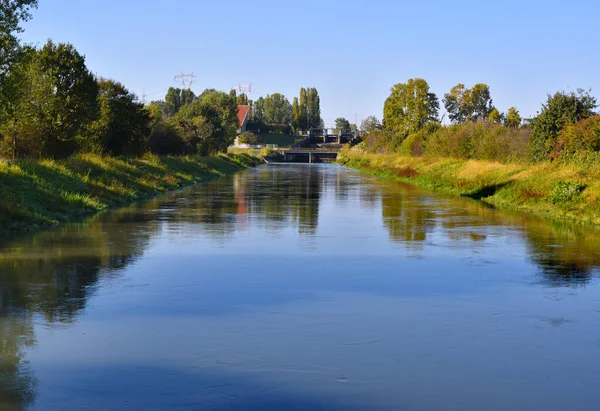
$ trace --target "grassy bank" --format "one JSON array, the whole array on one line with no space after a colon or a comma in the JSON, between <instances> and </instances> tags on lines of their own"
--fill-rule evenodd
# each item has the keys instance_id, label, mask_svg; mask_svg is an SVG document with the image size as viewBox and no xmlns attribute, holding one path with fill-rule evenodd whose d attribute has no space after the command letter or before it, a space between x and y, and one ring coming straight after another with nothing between
<instances>
[{"instance_id":1,"label":"grassy bank","mask_svg":"<svg viewBox=\"0 0 600 411\"><path fill-rule=\"evenodd\" d=\"M0 162L0 237L48 227L96 213L109 208L123 205L167 191L230 173L259 164L263 160L248 154L224 154L213 157L162 157L147 155L139 159L124 159L85 154L72 157L65 160L31 160Z\"/></svg>"},{"instance_id":2,"label":"grassy bank","mask_svg":"<svg viewBox=\"0 0 600 411\"><path fill-rule=\"evenodd\" d=\"M600 162L581 163L577 165L561 162L545 162L533 164L506 164L488 161L403 156L396 154L372 154L349 151L345 151L338 157L338 162L346 166L357 169L382 177L410 183L436 191L471 197L499 207L524 211L549 218L568 220L600 227Z\"/></svg>"}]
</instances>

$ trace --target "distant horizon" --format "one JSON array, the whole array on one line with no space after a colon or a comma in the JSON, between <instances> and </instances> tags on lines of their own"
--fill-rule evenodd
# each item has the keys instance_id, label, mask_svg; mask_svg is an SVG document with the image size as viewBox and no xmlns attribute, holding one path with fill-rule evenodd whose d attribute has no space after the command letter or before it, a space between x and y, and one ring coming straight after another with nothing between
<instances>
[{"instance_id":1,"label":"distant horizon","mask_svg":"<svg viewBox=\"0 0 600 411\"><path fill-rule=\"evenodd\" d=\"M354 123L372 115L382 118L383 105L392 86L412 78L425 78L440 101L440 119L445 112L441 99L455 85L462 82L468 87L481 82L489 85L495 106L502 112L515 105L523 117L534 117L549 94L559 91L593 90L591 94L600 99L600 78L596 72L600 56L585 40L597 36L595 27L598 5L590 1L579 2L577 7L557 2L509 0L500 8L467 0L456 6L433 0L404 5L391 1L351 1L343 3L308 0L296 5L284 5L272 0L251 3L233 0L224 4L199 4L189 0L179 1L177 7L166 7L158 1L138 1L120 2L108 0L96 5L72 0L55 1L40 0L39 8L33 11L33 19L23 25L25 31L20 37L24 42L41 46L48 40L71 43L85 56L89 68L94 74L119 81L146 102L163 99L169 87L176 87L174 75L194 72L198 81L190 88L198 94L207 87L227 91L240 84L252 83L256 90L251 99L275 93L284 94L291 102L302 87L317 87L321 100L322 117L328 127L340 116Z\"/></svg>"}]
</instances>

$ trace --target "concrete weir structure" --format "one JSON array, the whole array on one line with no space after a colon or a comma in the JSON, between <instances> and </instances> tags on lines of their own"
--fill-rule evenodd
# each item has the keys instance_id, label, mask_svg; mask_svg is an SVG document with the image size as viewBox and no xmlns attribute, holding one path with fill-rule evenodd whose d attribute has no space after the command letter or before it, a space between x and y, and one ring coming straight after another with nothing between
<instances>
[{"instance_id":1,"label":"concrete weir structure","mask_svg":"<svg viewBox=\"0 0 600 411\"><path fill-rule=\"evenodd\" d=\"M335 161L340 150L339 149L325 148L293 148L286 150L281 150L280 152L283 156L283 161L286 162L314 163L333 162Z\"/></svg>"}]
</instances>

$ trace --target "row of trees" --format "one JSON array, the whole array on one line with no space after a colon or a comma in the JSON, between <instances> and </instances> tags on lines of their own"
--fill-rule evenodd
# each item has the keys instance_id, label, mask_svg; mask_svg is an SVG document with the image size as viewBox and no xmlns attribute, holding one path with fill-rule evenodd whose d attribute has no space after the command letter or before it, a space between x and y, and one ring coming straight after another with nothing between
<instances>
[{"instance_id":1,"label":"row of trees","mask_svg":"<svg viewBox=\"0 0 600 411\"><path fill-rule=\"evenodd\" d=\"M585 147L592 151L600 151L600 120L594 111L598 102L586 90L568 93L561 91L549 96L541 110L528 127L529 131L525 133L506 132L499 129L491 134L506 136L527 135L527 152L520 150L520 155L536 161L558 156L576 146L581 150ZM447 144L455 144L466 133L477 133L487 128L470 128L450 129L463 134L454 138L441 126L439 116L440 105L437 96L431 91L427 82L419 77L393 86L391 92L384 105L384 115L382 124L373 115L362 121L360 131L363 136L376 133L383 138L395 142L386 146L399 148L404 140L417 135L421 145L421 153L429 134L426 130L448 137ZM500 112L494 105L488 85L481 83L467 89L464 84L458 84L445 94L442 100L448 116L453 125L465 125L476 122L483 122L490 125L514 129L521 127L522 119L516 107L510 107L506 114ZM561 137L567 127L571 127L569 137ZM586 119L591 119L580 126L573 128L576 123ZM472 141L469 148L478 141ZM574 137L578 132L580 137Z\"/></svg>"},{"instance_id":2,"label":"row of trees","mask_svg":"<svg viewBox=\"0 0 600 411\"><path fill-rule=\"evenodd\" d=\"M282 125L289 126L296 133L314 128L318 128L323 126L323 122L321 118L320 99L318 92L316 88L301 88L299 97L294 97L293 102L291 105L289 101L283 94L277 93L258 98L256 101L249 101L245 95L240 104L247 104L251 106L251 119L256 122L261 123Z\"/></svg>"},{"instance_id":3,"label":"row of trees","mask_svg":"<svg viewBox=\"0 0 600 411\"><path fill-rule=\"evenodd\" d=\"M147 107L122 84L116 81L94 76L86 66L84 57L70 44L49 42L40 48L20 45L15 34L21 31L19 23L31 17L30 10L38 5L36 0L5 0L0 2L0 157L65 157L78 152L96 152L111 155L125 155L136 156L148 151L164 154L200 153L207 154L225 150L233 142L238 128L237 111L238 99L229 94L210 89L197 96L190 90L170 88L163 101L153 102Z\"/></svg>"},{"instance_id":4,"label":"row of trees","mask_svg":"<svg viewBox=\"0 0 600 411\"><path fill-rule=\"evenodd\" d=\"M190 90L175 88L169 88L164 100L153 101L148 105L151 121L151 131L148 141L148 149L159 154L174 154L195 153L205 155L226 150L228 146L233 143L239 126L237 116L238 98L234 95L212 89L207 89L197 96Z\"/></svg>"}]
</instances>

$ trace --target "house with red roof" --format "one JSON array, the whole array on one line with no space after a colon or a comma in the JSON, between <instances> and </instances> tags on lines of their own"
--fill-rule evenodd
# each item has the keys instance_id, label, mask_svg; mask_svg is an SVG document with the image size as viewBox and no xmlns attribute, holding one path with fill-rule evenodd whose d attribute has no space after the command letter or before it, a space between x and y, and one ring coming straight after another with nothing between
<instances>
[{"instance_id":1,"label":"house with red roof","mask_svg":"<svg viewBox=\"0 0 600 411\"><path fill-rule=\"evenodd\" d=\"M242 133L246 132L246 128L248 120L249 113L250 107L249 105L240 105L239 104L237 113L238 117L239 127L238 133Z\"/></svg>"}]
</instances>

